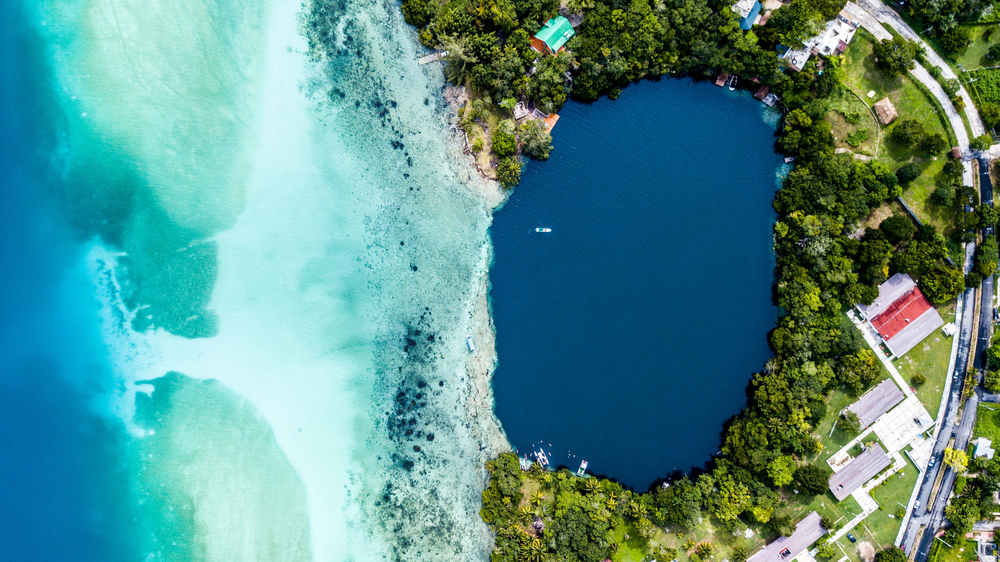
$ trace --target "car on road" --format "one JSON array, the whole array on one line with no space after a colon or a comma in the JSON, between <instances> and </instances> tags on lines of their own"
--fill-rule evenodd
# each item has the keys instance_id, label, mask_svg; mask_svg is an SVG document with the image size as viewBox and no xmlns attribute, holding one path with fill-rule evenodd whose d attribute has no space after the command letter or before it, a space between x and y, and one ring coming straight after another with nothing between
<instances>
[{"instance_id":1,"label":"car on road","mask_svg":"<svg viewBox=\"0 0 1000 562\"><path fill-rule=\"evenodd\" d=\"M936 461L936 457L932 456L928 464L929 467L933 467L934 466Z\"/></svg>"},{"instance_id":2,"label":"car on road","mask_svg":"<svg viewBox=\"0 0 1000 562\"><path fill-rule=\"evenodd\" d=\"M846 535L846 536L850 542L855 543L856 541L856 539L849 531Z\"/></svg>"},{"instance_id":3,"label":"car on road","mask_svg":"<svg viewBox=\"0 0 1000 562\"><path fill-rule=\"evenodd\" d=\"M921 504L920 501L916 501L914 506L914 510L915 510L919 509Z\"/></svg>"}]
</instances>

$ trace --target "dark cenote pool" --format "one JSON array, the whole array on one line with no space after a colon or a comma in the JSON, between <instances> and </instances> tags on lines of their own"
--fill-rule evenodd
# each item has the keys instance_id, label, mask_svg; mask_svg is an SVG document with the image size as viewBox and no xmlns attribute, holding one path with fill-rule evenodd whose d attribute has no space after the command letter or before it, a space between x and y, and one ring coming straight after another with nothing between
<instances>
[{"instance_id":1,"label":"dark cenote pool","mask_svg":"<svg viewBox=\"0 0 1000 562\"><path fill-rule=\"evenodd\" d=\"M495 215L491 233L495 251L490 288L500 362L493 380L497 414L511 442L523 454L542 446L554 465L565 464L573 470L586 458L592 473L607 475L640 490L671 472L704 464L719 449L722 424L745 405L748 379L771 356L765 334L773 327L776 311L771 302L773 200L780 158L773 150L773 127L763 120L764 106L749 96L684 79L631 85L617 101L602 100L590 105L568 103L553 134L555 149L547 162L531 162L507 205ZM551 233L537 233L535 228L552 228Z\"/></svg>"}]
</instances>

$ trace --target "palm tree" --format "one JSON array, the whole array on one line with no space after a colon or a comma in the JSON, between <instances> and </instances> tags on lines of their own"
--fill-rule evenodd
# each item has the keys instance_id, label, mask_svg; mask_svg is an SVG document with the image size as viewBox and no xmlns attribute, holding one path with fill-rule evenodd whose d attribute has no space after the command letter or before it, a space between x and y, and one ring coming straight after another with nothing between
<instances>
[{"instance_id":1,"label":"palm tree","mask_svg":"<svg viewBox=\"0 0 1000 562\"><path fill-rule=\"evenodd\" d=\"M596 478L587 478L584 483L584 488L587 493L591 494L595 494L600 491L601 487L599 480Z\"/></svg>"},{"instance_id":2,"label":"palm tree","mask_svg":"<svg viewBox=\"0 0 1000 562\"><path fill-rule=\"evenodd\" d=\"M529 544L525 554L525 558L526 562L541 562L544 558L544 549L540 540L535 537Z\"/></svg>"},{"instance_id":3,"label":"palm tree","mask_svg":"<svg viewBox=\"0 0 1000 562\"><path fill-rule=\"evenodd\" d=\"M530 503L535 506L539 505L544 499L544 497L540 490L536 490L530 497Z\"/></svg>"},{"instance_id":4,"label":"palm tree","mask_svg":"<svg viewBox=\"0 0 1000 562\"><path fill-rule=\"evenodd\" d=\"M446 63L445 70L446 78L451 82L455 84L463 84L471 66L477 63L478 59L470 53L466 52L467 46L467 41L465 37L458 37L453 36L443 38L441 45L441 49L447 53L442 58Z\"/></svg>"}]
</instances>

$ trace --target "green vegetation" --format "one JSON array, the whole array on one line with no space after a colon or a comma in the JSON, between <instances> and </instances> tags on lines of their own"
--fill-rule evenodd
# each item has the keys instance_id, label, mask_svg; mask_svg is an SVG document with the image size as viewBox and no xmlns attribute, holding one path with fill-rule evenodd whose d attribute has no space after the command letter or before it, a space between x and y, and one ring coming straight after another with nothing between
<instances>
[{"instance_id":1,"label":"green vegetation","mask_svg":"<svg viewBox=\"0 0 1000 562\"><path fill-rule=\"evenodd\" d=\"M1000 411L999 407L995 405L983 404L977 410L977 417L973 437L985 437L1000 445Z\"/></svg>"},{"instance_id":2,"label":"green vegetation","mask_svg":"<svg viewBox=\"0 0 1000 562\"><path fill-rule=\"evenodd\" d=\"M929 562L968 562L975 554L977 549L976 542L968 540L952 532L945 535L944 539L947 543L935 540L933 544L929 558ZM954 545L950 547L947 545Z\"/></svg>"},{"instance_id":3,"label":"green vegetation","mask_svg":"<svg viewBox=\"0 0 1000 562\"><path fill-rule=\"evenodd\" d=\"M961 535L971 530L974 523L982 519L993 511L992 493L1000 487L1000 458L989 460L981 458L968 461L964 451L958 451L968 463L969 472L974 473L976 477L969 477L961 493L952 499L945 510L945 515L952 524L951 532L955 535ZM950 449L947 449L945 458L947 462ZM960 468L956 466L956 470L964 471L964 467Z\"/></svg>"},{"instance_id":4,"label":"green vegetation","mask_svg":"<svg viewBox=\"0 0 1000 562\"><path fill-rule=\"evenodd\" d=\"M652 2L648 0L571 0L567 6L571 16L584 15L573 37L555 57L532 50L531 39L558 10L558 0L403 0L401 8L405 20L419 29L419 39L425 46L447 52L444 58L446 76L451 83L468 86L472 100L485 100L485 107L473 108L471 100L464 109L491 112L495 118L465 119L461 123L472 143L477 124L487 138L495 135L493 122L510 117L518 100L525 100L546 114L558 111L570 96L589 102L605 95L615 99L630 82L672 74L706 77L722 70L758 77L763 85L780 79L774 46L776 39L811 30L840 10L841 0L796 0L767 27L774 37L766 39L740 29L738 15L714 0ZM512 150L506 141L483 146L494 155L479 161L480 169L488 171L495 164L497 177L508 187L517 183L515 160L522 154L544 159L551 148L548 142L540 142L536 131L518 131L512 136L519 148ZM534 144L527 150L523 145L530 140Z\"/></svg>"},{"instance_id":5,"label":"green vegetation","mask_svg":"<svg viewBox=\"0 0 1000 562\"><path fill-rule=\"evenodd\" d=\"M1000 127L1000 71L993 69L984 69L970 72L965 75L969 80L967 88L975 103L982 119L987 126L993 128Z\"/></svg>"},{"instance_id":6,"label":"green vegetation","mask_svg":"<svg viewBox=\"0 0 1000 562\"><path fill-rule=\"evenodd\" d=\"M890 76L899 76L904 74L915 67L915 59L922 51L919 45L900 36L895 36L891 39L885 39L873 44L873 53L875 57L875 64Z\"/></svg>"},{"instance_id":7,"label":"green vegetation","mask_svg":"<svg viewBox=\"0 0 1000 562\"><path fill-rule=\"evenodd\" d=\"M843 314L851 306L875 299L878 285L898 270L912 274L935 302L947 302L965 287L962 272L945 263L946 241L932 224L917 228L904 214L869 223L868 216L902 191L896 172L905 162L892 166L883 161L859 162L847 154L836 154L828 116L831 102L844 94L845 73L834 58L820 75L813 60L802 72L779 76L772 86L788 107L776 146L782 154L796 157L796 164L775 196L774 250L776 257L776 293L782 316L769 339L775 355L750 381L748 406L726 426L720 455L695 479L682 478L641 495L623 489L613 482L591 478L579 480L567 473L545 474L536 469L523 480L519 494L503 495L492 483L484 496L484 517L498 535L494 560L516 560L524 553L541 550L536 559L568 560L639 559L643 553L668 552L698 562L708 557L737 559L754 546L732 537L751 526L768 539L791 532L797 519L813 509L832 522L861 512L853 498L836 503L826 490L828 473L820 458L848 442L860 430L845 419L833 428L843 408L886 374L883 366ZM917 473L909 469L879 486L875 491L884 502L906 501ZM877 68L863 80L879 81L898 91L906 80L885 78ZM934 397L940 398L942 365L927 372ZM890 542L899 525L879 525L878 541ZM940 359L939 350L947 346L946 340L926 349L920 360ZM513 460L491 466L493 471L509 467L518 474ZM939 131L930 119L922 125L924 133ZM868 225L856 236L847 237L859 225ZM544 530L534 529L537 516ZM844 122L855 112L843 111Z\"/></svg>"}]
</instances>

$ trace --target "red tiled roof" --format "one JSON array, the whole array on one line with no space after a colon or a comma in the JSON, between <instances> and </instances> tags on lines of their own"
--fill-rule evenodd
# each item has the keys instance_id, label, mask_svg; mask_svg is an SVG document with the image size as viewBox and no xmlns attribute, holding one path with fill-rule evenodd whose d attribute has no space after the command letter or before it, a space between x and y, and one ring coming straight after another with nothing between
<instances>
[{"instance_id":1,"label":"red tiled roof","mask_svg":"<svg viewBox=\"0 0 1000 562\"><path fill-rule=\"evenodd\" d=\"M924 296L916 286L912 290L895 301L880 314L871 320L872 325L877 329L884 339L890 339L900 332L911 322L915 320L932 307L931 303Z\"/></svg>"}]
</instances>

